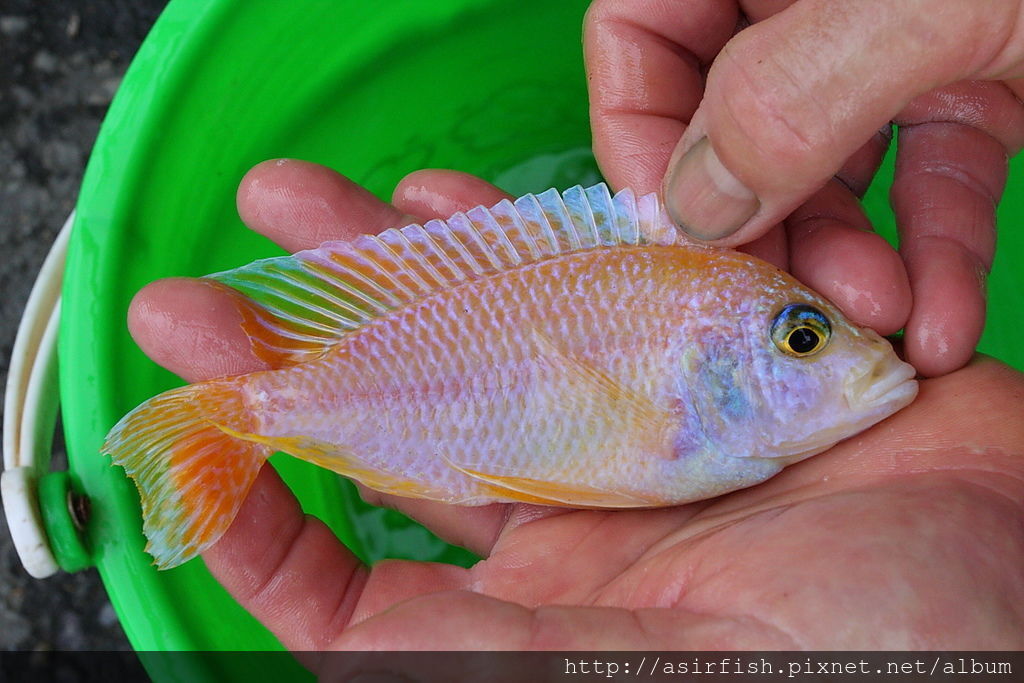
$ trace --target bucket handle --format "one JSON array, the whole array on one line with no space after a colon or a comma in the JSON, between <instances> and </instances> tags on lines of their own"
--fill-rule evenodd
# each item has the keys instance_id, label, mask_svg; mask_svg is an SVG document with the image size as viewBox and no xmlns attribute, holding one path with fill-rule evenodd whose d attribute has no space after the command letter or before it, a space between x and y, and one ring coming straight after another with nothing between
<instances>
[{"instance_id":1,"label":"bucket handle","mask_svg":"<svg viewBox=\"0 0 1024 683\"><path fill-rule=\"evenodd\" d=\"M57 376L57 334L59 325L62 281L69 237L75 215L73 211L64 224L45 260L31 291L14 343L4 401L3 469L0 486L6 518L17 553L27 572L35 578L44 578L57 572L60 566L51 547L39 501L38 481L49 472L59 395Z\"/></svg>"}]
</instances>

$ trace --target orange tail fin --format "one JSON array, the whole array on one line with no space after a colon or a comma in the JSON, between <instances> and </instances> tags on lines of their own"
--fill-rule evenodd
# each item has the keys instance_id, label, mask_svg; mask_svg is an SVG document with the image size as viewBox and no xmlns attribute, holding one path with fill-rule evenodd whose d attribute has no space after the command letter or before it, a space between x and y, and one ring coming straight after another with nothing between
<instances>
[{"instance_id":1,"label":"orange tail fin","mask_svg":"<svg viewBox=\"0 0 1024 683\"><path fill-rule=\"evenodd\" d=\"M220 426L239 432L249 431L250 418L245 413L238 382L230 380L215 380L173 389L146 401L119 421L107 436L102 451L112 456L115 463L123 467L139 489L144 519L143 530L148 539L147 549L161 570L174 567L190 559L214 543L230 525L263 463L271 454L270 447L230 436Z\"/></svg>"}]
</instances>

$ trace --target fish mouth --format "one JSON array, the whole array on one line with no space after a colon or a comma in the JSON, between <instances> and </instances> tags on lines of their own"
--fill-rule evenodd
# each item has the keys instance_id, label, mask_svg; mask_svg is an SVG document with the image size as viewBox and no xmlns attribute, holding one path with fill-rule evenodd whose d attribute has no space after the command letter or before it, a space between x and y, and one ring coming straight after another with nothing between
<instances>
[{"instance_id":1,"label":"fish mouth","mask_svg":"<svg viewBox=\"0 0 1024 683\"><path fill-rule=\"evenodd\" d=\"M874 413L882 409L888 409L888 412L895 412L911 402L916 395L918 388L915 368L893 356L877 363L867 372L848 381L844 393L850 407L853 411Z\"/></svg>"},{"instance_id":2,"label":"fish mouth","mask_svg":"<svg viewBox=\"0 0 1024 683\"><path fill-rule=\"evenodd\" d=\"M844 397L852 413L850 421L829 429L822 430L802 440L787 441L777 444L773 458L784 466L798 462L830 448L837 443L858 433L879 422L909 404L917 394L916 370L911 365L900 360L895 355L887 354L866 371L847 380L844 389Z\"/></svg>"}]
</instances>

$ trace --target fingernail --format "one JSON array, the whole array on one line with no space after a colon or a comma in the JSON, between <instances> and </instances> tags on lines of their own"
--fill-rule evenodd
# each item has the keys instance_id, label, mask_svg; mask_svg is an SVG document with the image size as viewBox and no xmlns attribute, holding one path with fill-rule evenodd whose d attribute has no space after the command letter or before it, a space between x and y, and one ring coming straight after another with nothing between
<instances>
[{"instance_id":1,"label":"fingernail","mask_svg":"<svg viewBox=\"0 0 1024 683\"><path fill-rule=\"evenodd\" d=\"M684 233L697 239L708 241L720 239L734 233L758 211L760 203L756 195L735 178L722 164L711 145L707 137L702 137L684 154L668 177L665 187L665 201L668 214Z\"/></svg>"}]
</instances>

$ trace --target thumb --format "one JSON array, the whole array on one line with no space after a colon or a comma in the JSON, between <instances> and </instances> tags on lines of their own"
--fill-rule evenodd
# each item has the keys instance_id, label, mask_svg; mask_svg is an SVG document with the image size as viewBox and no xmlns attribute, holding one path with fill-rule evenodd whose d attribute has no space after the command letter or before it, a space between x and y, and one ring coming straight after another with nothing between
<instances>
[{"instance_id":1,"label":"thumb","mask_svg":"<svg viewBox=\"0 0 1024 683\"><path fill-rule=\"evenodd\" d=\"M743 244L761 235L821 187L840 169L846 159L918 95L964 78L1005 78L1019 71L1024 48L1014 31L1021 8L1019 3L982 0L866 0L850 3L827 0L799 0L785 10L738 33L721 51L709 71L704 99L672 155L663 190L669 214L690 236L727 245Z\"/></svg>"}]
</instances>

